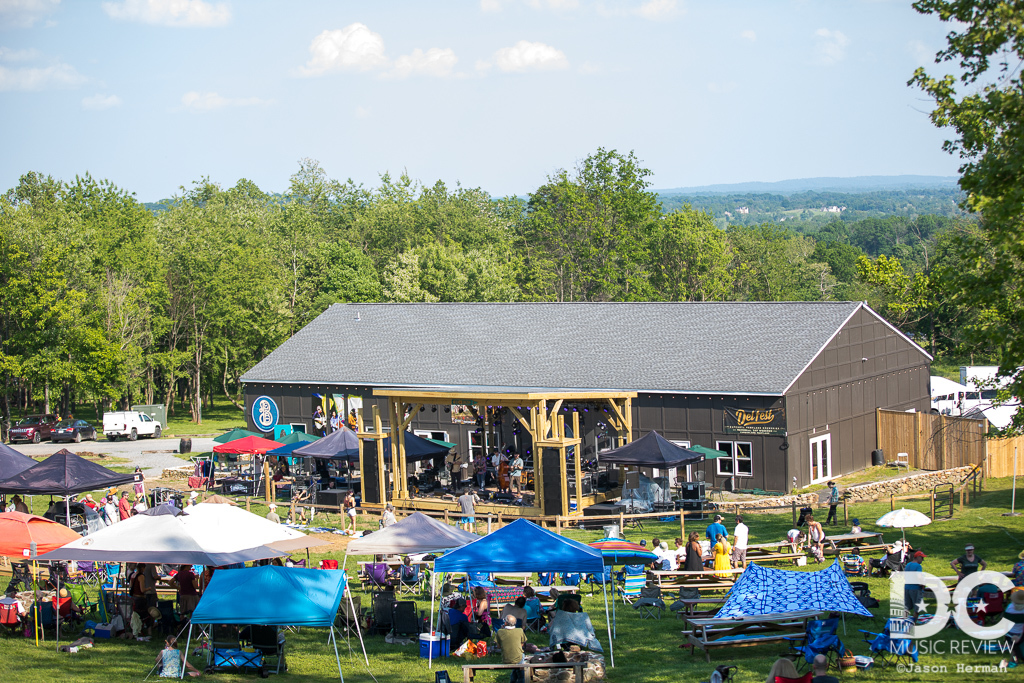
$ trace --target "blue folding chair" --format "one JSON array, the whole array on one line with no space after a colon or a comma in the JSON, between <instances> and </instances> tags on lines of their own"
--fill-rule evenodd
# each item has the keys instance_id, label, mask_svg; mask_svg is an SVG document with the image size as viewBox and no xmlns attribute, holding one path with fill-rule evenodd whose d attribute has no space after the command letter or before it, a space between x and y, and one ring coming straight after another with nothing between
<instances>
[{"instance_id":1,"label":"blue folding chair","mask_svg":"<svg viewBox=\"0 0 1024 683\"><path fill-rule=\"evenodd\" d=\"M803 645L794 648L803 655L805 664L809 666L813 661L816 655L820 654L825 655L829 662L829 666L838 669L838 660L845 652L845 648L837 633L839 622L839 617L820 620L812 620L808 621Z\"/></svg>"},{"instance_id":2,"label":"blue folding chair","mask_svg":"<svg viewBox=\"0 0 1024 683\"><path fill-rule=\"evenodd\" d=\"M620 589L620 593L623 599L624 603L631 604L640 598L642 589L646 586L646 578L644 574L639 574L635 575L626 575L624 584Z\"/></svg>"},{"instance_id":3,"label":"blue folding chair","mask_svg":"<svg viewBox=\"0 0 1024 683\"><path fill-rule=\"evenodd\" d=\"M597 574L591 573L587 574L585 580L586 584L590 585L591 589L591 596L595 595L596 587L612 584L612 570L610 566L605 566L603 574L600 578Z\"/></svg>"},{"instance_id":4,"label":"blue folding chair","mask_svg":"<svg viewBox=\"0 0 1024 683\"><path fill-rule=\"evenodd\" d=\"M563 585L570 586L578 586L580 583L582 578L580 573L563 573L561 576Z\"/></svg>"},{"instance_id":5,"label":"blue folding chair","mask_svg":"<svg viewBox=\"0 0 1024 683\"><path fill-rule=\"evenodd\" d=\"M550 586L555 583L556 573L552 572L539 572L538 575L539 581L539 585L546 586Z\"/></svg>"},{"instance_id":6,"label":"blue folding chair","mask_svg":"<svg viewBox=\"0 0 1024 683\"><path fill-rule=\"evenodd\" d=\"M917 641L906 636L912 627L912 621L907 618L891 618L887 621L882 633L878 633L862 630L869 637L864 639L869 645L872 654L885 665L894 664L909 664L918 662L919 654Z\"/></svg>"}]
</instances>

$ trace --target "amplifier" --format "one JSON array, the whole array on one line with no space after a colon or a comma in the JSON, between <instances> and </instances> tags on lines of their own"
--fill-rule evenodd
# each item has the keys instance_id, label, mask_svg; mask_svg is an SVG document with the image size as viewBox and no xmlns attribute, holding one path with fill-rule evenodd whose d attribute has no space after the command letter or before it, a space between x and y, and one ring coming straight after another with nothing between
<instances>
[{"instance_id":1,"label":"amplifier","mask_svg":"<svg viewBox=\"0 0 1024 683\"><path fill-rule=\"evenodd\" d=\"M592 495L594 490L594 484L593 475L589 473L585 473L582 478L582 483L581 487L583 495ZM574 496L576 492L576 477L569 477L567 481L567 490L569 494Z\"/></svg>"},{"instance_id":2,"label":"amplifier","mask_svg":"<svg viewBox=\"0 0 1024 683\"><path fill-rule=\"evenodd\" d=\"M686 500L698 500L705 497L705 482L686 482L680 484L681 490L681 497Z\"/></svg>"},{"instance_id":3,"label":"amplifier","mask_svg":"<svg viewBox=\"0 0 1024 683\"><path fill-rule=\"evenodd\" d=\"M335 489L328 489L324 490L321 490L316 493L317 504L337 507L341 505L347 493L347 490Z\"/></svg>"}]
</instances>

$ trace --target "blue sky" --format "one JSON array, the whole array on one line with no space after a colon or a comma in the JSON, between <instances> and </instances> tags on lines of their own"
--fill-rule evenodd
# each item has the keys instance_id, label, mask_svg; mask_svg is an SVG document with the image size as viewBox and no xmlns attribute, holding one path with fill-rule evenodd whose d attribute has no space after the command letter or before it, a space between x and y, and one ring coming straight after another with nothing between
<instances>
[{"instance_id":1,"label":"blue sky","mask_svg":"<svg viewBox=\"0 0 1024 683\"><path fill-rule=\"evenodd\" d=\"M422 182L460 182L498 195L530 193L558 168L569 168L598 147L631 150L652 170L655 188L824 176L893 175L955 175L958 161L940 150L945 136L928 121L929 101L905 84L917 66L930 64L949 27L913 11L908 0L708 0L478 0L466 2L134 0L0 0L0 116L7 134L0 162L0 191L14 186L22 174L32 170L68 179L87 171L154 202L205 176L228 188L244 176L268 191L284 191L301 158L317 159L330 177L375 185L381 172L407 173Z\"/></svg>"}]
</instances>

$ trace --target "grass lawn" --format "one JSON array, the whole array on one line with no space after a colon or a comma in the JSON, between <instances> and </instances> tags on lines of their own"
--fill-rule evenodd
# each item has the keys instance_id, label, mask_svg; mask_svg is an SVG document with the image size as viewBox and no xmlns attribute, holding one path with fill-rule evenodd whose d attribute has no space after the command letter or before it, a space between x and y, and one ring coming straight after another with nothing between
<instances>
[{"instance_id":1,"label":"grass lawn","mask_svg":"<svg viewBox=\"0 0 1024 683\"><path fill-rule=\"evenodd\" d=\"M636 611L618 602L618 637L615 642L616 667L608 672L609 681L706 681L716 664L738 665L736 680L743 683L763 682L772 663L785 648L776 644L713 652L710 666L701 655L680 649L682 622L667 614L660 620L640 620ZM1010 507L1010 480L987 480L985 492L953 519L906 532L915 547L928 553L923 569L940 576L952 574L949 563L961 554L965 542L973 542L991 570L1010 570L1024 546L1024 519L1000 516ZM94 649L73 655L60 654L21 638L1 637L0 656L11 679L26 683L60 680L106 683L113 680L142 681L161 647L157 644L98 641ZM279 680L336 681L336 665L323 630L303 629L288 635L289 673ZM387 645L381 635L365 637L372 671L378 681L430 682L434 676L418 656L418 646ZM983 654L921 654L920 665L946 667L946 671L897 673L893 668L856 673L856 679L868 681L908 680L916 681L981 680L981 675L958 673L958 665L997 665L1002 656ZM845 636L841 626L839 635L855 654L869 654L858 628L880 630L888 613L888 579L867 579L873 596L881 602L874 619L847 617ZM788 513L746 515L753 543L782 539L792 520ZM645 524L643 530L627 529L624 535L632 540L656 537L672 540L679 534L678 522ZM360 657L350 655L344 640L340 643L345 681L372 682ZM866 530L876 530L871 522L889 510L888 503L851 504L850 515L859 517ZM590 613L600 641L606 644L606 620L599 592L593 599L585 592L584 609ZM975 643L951 627L929 643L934 652L948 652L953 641ZM565 535L583 541L596 540L601 534L596 531L568 530ZM461 659L443 660L453 680L461 680ZM506 681L508 673L479 673L478 682ZM251 680L254 676L218 672L216 680L231 681ZM317 515L316 523L340 527L338 515ZM326 553L310 555L314 561L324 557L342 558L337 544ZM928 500L904 501L905 506L927 512ZM686 527L702 531L708 522L692 521ZM530 634L530 641L546 645L545 636ZM899 533L884 529L887 541L899 539ZM420 600L417 607L427 611L430 600ZM253 505L252 512L262 514L266 509ZM348 558L350 570L360 558ZM356 590L366 605L370 597ZM344 536L329 536L343 545ZM808 566L802 571L812 571L822 566ZM366 527L376 523L360 519ZM493 655L484 661L499 661Z\"/></svg>"}]
</instances>

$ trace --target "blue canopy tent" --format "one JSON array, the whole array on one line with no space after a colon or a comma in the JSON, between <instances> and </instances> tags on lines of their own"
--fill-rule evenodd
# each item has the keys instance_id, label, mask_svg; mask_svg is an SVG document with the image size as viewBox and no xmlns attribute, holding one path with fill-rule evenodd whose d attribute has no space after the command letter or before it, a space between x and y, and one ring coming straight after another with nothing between
<instances>
[{"instance_id":1,"label":"blue canopy tent","mask_svg":"<svg viewBox=\"0 0 1024 683\"><path fill-rule=\"evenodd\" d=\"M347 583L344 571L272 566L263 566L216 572L193 613L185 652L189 652L193 624L228 624L323 627L330 629L330 639L334 647L340 680L343 680L334 627L334 621Z\"/></svg>"},{"instance_id":2,"label":"blue canopy tent","mask_svg":"<svg viewBox=\"0 0 1024 683\"><path fill-rule=\"evenodd\" d=\"M561 536L543 528L521 517L508 525L435 560L435 570L442 572L471 572L475 571L511 573L555 571L602 574L604 570L604 559L600 550ZM612 647L611 620L608 609L607 590L605 585L604 596L611 660L614 668L614 653Z\"/></svg>"},{"instance_id":3,"label":"blue canopy tent","mask_svg":"<svg viewBox=\"0 0 1024 683\"><path fill-rule=\"evenodd\" d=\"M767 568L753 563L749 564L729 592L726 602L714 617L721 618L778 614L808 610L848 613L868 617L873 616L854 594L840 562L836 560L826 569L815 571L798 571Z\"/></svg>"}]
</instances>

